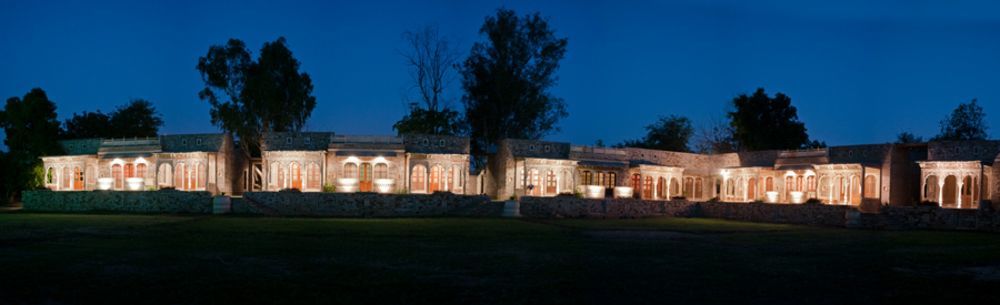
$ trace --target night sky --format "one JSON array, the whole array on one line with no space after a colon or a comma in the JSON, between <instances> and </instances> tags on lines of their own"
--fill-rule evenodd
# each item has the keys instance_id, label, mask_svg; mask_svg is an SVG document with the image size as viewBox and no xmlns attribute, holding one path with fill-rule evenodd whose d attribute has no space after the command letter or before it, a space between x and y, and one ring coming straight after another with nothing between
<instances>
[{"instance_id":1,"label":"night sky","mask_svg":"<svg viewBox=\"0 0 1000 305\"><path fill-rule=\"evenodd\" d=\"M164 134L218 131L209 123L208 104L196 97L203 84L194 66L210 45L223 43L230 37L245 40L255 55L263 43L284 35L303 69L312 76L318 103L306 129L351 134L392 134L391 125L404 114L407 96L413 96L408 70L400 53L406 49L401 33L434 23L458 44L464 59L484 19L502 5L522 13L538 11L547 17L559 36L569 37L568 51L559 71L559 83L552 91L567 102L570 115L548 139L592 145L598 138L609 144L643 135L643 127L662 115L678 114L690 117L698 128L721 119L731 97L761 87L790 95L812 138L836 145L891 142L903 130L929 138L938 132L938 122L959 103L978 97L987 114L991 138L1000 134L1000 8L996 2L933 1L825 1L817 5L803 1L348 1L330 3L279 1L161 1L156 3L81 1L0 1L0 96L21 96L33 87L42 87L57 104L61 121L75 112L100 109L106 112L134 97L152 100L165 119ZM460 106L457 78L450 92L453 106Z\"/></svg>"}]
</instances>

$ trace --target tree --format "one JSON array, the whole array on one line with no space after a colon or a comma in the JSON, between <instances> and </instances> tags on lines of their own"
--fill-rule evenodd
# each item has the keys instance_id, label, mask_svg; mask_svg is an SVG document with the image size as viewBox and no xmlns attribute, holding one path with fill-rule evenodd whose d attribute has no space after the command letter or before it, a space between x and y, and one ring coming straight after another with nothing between
<instances>
[{"instance_id":1,"label":"tree","mask_svg":"<svg viewBox=\"0 0 1000 305\"><path fill-rule=\"evenodd\" d=\"M555 73L566 51L567 38L557 38L554 31L538 13L519 17L513 10L498 9L496 15L487 17L479 32L487 39L474 44L468 57L460 67L461 80L464 93L462 100L465 110L465 120L472 142L473 153L480 156L492 150L499 140L507 138L537 139L557 129L557 122L568 115L564 101L548 92L557 83Z\"/></svg>"},{"instance_id":2,"label":"tree","mask_svg":"<svg viewBox=\"0 0 1000 305\"><path fill-rule=\"evenodd\" d=\"M700 153L705 154L715 154L735 152L738 151L738 144L733 137L733 129L730 124L720 121L714 121L712 124L702 127L697 134L697 139L695 145L695 150Z\"/></svg>"},{"instance_id":3,"label":"tree","mask_svg":"<svg viewBox=\"0 0 1000 305\"><path fill-rule=\"evenodd\" d=\"M159 134L159 128L163 125L163 120L150 101L139 99L135 99L124 105L107 115L99 111L95 112L86 112L75 114L63 123L64 128L61 134L61 138L66 139L93 138L119 138L154 137Z\"/></svg>"},{"instance_id":4,"label":"tree","mask_svg":"<svg viewBox=\"0 0 1000 305\"><path fill-rule=\"evenodd\" d=\"M454 78L454 67L458 60L458 56L447 39L439 35L438 30L432 26L426 26L421 31L404 33L404 38L410 46L410 51L403 54L410 68L410 74L419 97L419 102L410 103L410 112L394 124L393 128L400 134L412 133L453 135L461 132L461 121L458 112L450 109L444 91Z\"/></svg>"},{"instance_id":5,"label":"tree","mask_svg":"<svg viewBox=\"0 0 1000 305\"><path fill-rule=\"evenodd\" d=\"M940 123L940 133L932 140L985 140L988 136L987 134L988 126L985 120L985 114L981 106L979 106L975 98L968 103L959 104L950 115L945 117Z\"/></svg>"},{"instance_id":6,"label":"tree","mask_svg":"<svg viewBox=\"0 0 1000 305\"><path fill-rule=\"evenodd\" d=\"M900 144L907 144L920 143L924 142L923 138L919 136L917 136L909 132L902 132L897 135L897 139L895 143Z\"/></svg>"},{"instance_id":7,"label":"tree","mask_svg":"<svg viewBox=\"0 0 1000 305\"><path fill-rule=\"evenodd\" d=\"M79 113L74 113L72 117L64 121L60 136L63 139L101 138L109 138L114 130L111 125L110 116L99 111L93 112L85 112Z\"/></svg>"},{"instance_id":8,"label":"tree","mask_svg":"<svg viewBox=\"0 0 1000 305\"><path fill-rule=\"evenodd\" d=\"M22 98L12 97L7 100L4 108L0 113L0 126L6 133L5 143L10 151L3 156L4 200L9 202L16 200L22 190L37 188L41 186L41 178L38 169L41 164L40 156L62 154L62 149L57 140L59 135L60 125L56 117L56 105L48 99L47 95L41 88L34 88Z\"/></svg>"},{"instance_id":9,"label":"tree","mask_svg":"<svg viewBox=\"0 0 1000 305\"><path fill-rule=\"evenodd\" d=\"M619 145L625 147L634 147L672 151L685 152L691 151L688 145L690 139L694 134L694 129L691 122L687 117L672 115L668 117L661 117L654 123L646 126L647 134L642 139L626 141Z\"/></svg>"},{"instance_id":10,"label":"tree","mask_svg":"<svg viewBox=\"0 0 1000 305\"><path fill-rule=\"evenodd\" d=\"M309 74L299 71L300 63L288 48L283 36L274 41L264 44L256 61L252 60L250 52L246 48L245 43L237 39L230 39L226 45L211 46L207 54L200 58L196 68L200 73L205 84L205 88L199 92L199 98L210 103L211 123L235 135L239 140L241 151L248 156L258 155L263 145L263 140L270 132L301 131L316 104L316 99L312 94L313 86Z\"/></svg>"},{"instance_id":11,"label":"tree","mask_svg":"<svg viewBox=\"0 0 1000 305\"><path fill-rule=\"evenodd\" d=\"M798 120L796 108L791 105L791 99L782 93L777 93L773 98L768 96L763 88L759 88L751 95L743 94L733 99L734 110L728 112L734 140L738 143L740 149L747 150L797 149L806 147L810 142L804 124Z\"/></svg>"},{"instance_id":12,"label":"tree","mask_svg":"<svg viewBox=\"0 0 1000 305\"><path fill-rule=\"evenodd\" d=\"M436 110L431 110L422 108L412 103L410 112L393 125L393 129L400 135L407 134L455 135L461 133L461 121L460 114L456 111L448 109Z\"/></svg>"},{"instance_id":13,"label":"tree","mask_svg":"<svg viewBox=\"0 0 1000 305\"><path fill-rule=\"evenodd\" d=\"M121 138L144 137L156 137L159 133L159 128L163 125L163 121L153 105L149 101L141 99L134 99L127 104L119 107L110 115L110 124L112 128L112 137Z\"/></svg>"}]
</instances>

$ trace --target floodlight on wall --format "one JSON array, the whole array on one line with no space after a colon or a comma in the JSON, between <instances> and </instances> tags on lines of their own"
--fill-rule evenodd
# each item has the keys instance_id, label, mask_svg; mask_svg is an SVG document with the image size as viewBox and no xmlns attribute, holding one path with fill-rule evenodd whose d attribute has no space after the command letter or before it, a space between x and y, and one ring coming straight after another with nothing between
<instances>
[{"instance_id":1,"label":"floodlight on wall","mask_svg":"<svg viewBox=\"0 0 1000 305\"><path fill-rule=\"evenodd\" d=\"M778 200L778 192L776 191L769 191L765 192L766 199L768 203L776 203Z\"/></svg>"},{"instance_id":2,"label":"floodlight on wall","mask_svg":"<svg viewBox=\"0 0 1000 305\"><path fill-rule=\"evenodd\" d=\"M376 189L378 193L390 193L392 190L392 188L394 181L393 179L375 179L374 182Z\"/></svg>"},{"instance_id":3,"label":"floodlight on wall","mask_svg":"<svg viewBox=\"0 0 1000 305\"><path fill-rule=\"evenodd\" d=\"M604 188L603 186L593 185L586 185L584 194L586 198L597 199L605 198L604 197Z\"/></svg>"},{"instance_id":4,"label":"floodlight on wall","mask_svg":"<svg viewBox=\"0 0 1000 305\"><path fill-rule=\"evenodd\" d=\"M803 203L804 193L800 191L792 191L791 193L790 191L791 198L791 202L794 203Z\"/></svg>"},{"instance_id":5,"label":"floodlight on wall","mask_svg":"<svg viewBox=\"0 0 1000 305\"><path fill-rule=\"evenodd\" d=\"M615 187L614 188L614 197L617 198L630 198L634 195L633 194L634 191L632 187L622 186L617 186Z\"/></svg>"},{"instance_id":6,"label":"floodlight on wall","mask_svg":"<svg viewBox=\"0 0 1000 305\"><path fill-rule=\"evenodd\" d=\"M337 178L337 186L336 190L339 192L350 193L357 192L358 188L358 178Z\"/></svg>"}]
</instances>

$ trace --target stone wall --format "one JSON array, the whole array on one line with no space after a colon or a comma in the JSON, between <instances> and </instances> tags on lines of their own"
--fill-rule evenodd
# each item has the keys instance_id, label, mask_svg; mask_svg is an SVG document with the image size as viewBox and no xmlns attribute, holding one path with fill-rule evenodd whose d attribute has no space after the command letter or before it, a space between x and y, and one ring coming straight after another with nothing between
<instances>
[{"instance_id":1,"label":"stone wall","mask_svg":"<svg viewBox=\"0 0 1000 305\"><path fill-rule=\"evenodd\" d=\"M638 218L664 216L675 217L688 217L697 216L697 203L680 200L676 201L656 201L625 198L587 199L570 196L558 196L554 197L522 197L520 201L520 212L522 216L533 218L586 218L609 219Z\"/></svg>"},{"instance_id":2,"label":"stone wall","mask_svg":"<svg viewBox=\"0 0 1000 305\"><path fill-rule=\"evenodd\" d=\"M521 199L520 211L523 216L533 218L585 218L612 219L658 217L703 217L755 222L780 223L829 226L844 226L847 212L856 210L847 206L817 205L798 205L751 203L703 202L692 202L683 200L655 201L632 199L586 199L569 196L558 196L556 197L525 197Z\"/></svg>"},{"instance_id":3,"label":"stone wall","mask_svg":"<svg viewBox=\"0 0 1000 305\"><path fill-rule=\"evenodd\" d=\"M257 214L279 216L357 217L420 217L443 216L480 217L492 217L501 215L503 208L503 202L491 202L487 196L462 195L440 192L428 195L412 194L340 193L261 192L260 192L246 192L242 198L233 200L232 209L233 214Z\"/></svg>"},{"instance_id":4,"label":"stone wall","mask_svg":"<svg viewBox=\"0 0 1000 305\"><path fill-rule=\"evenodd\" d=\"M966 230L1000 232L1000 213L995 212L988 208L976 210L962 209L947 209L930 206L886 206L877 214L867 214L849 215L848 227L856 228L902 230L924 229L941 230Z\"/></svg>"},{"instance_id":5,"label":"stone wall","mask_svg":"<svg viewBox=\"0 0 1000 305\"><path fill-rule=\"evenodd\" d=\"M23 199L23 210L28 211L57 212L111 212L134 213L186 213L207 214L212 212L212 195L208 192L188 192L171 190L131 192L127 191L59 191L37 190L24 192Z\"/></svg>"}]
</instances>

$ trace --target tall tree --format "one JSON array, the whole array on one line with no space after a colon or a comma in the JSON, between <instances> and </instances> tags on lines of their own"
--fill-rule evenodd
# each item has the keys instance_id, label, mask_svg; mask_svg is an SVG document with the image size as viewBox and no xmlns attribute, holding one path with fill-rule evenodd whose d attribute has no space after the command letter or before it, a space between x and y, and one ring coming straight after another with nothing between
<instances>
[{"instance_id":1,"label":"tall tree","mask_svg":"<svg viewBox=\"0 0 1000 305\"><path fill-rule=\"evenodd\" d=\"M988 136L987 132L988 126L985 120L985 113L975 98L968 103L959 104L950 115L945 117L940 123L940 132L933 140L985 140Z\"/></svg>"},{"instance_id":2,"label":"tall tree","mask_svg":"<svg viewBox=\"0 0 1000 305\"><path fill-rule=\"evenodd\" d=\"M159 133L159 128L163 125L163 121L153 105L149 101L142 99L134 99L127 104L119 107L111 113L109 121L112 128L112 137L122 138L143 137L156 137Z\"/></svg>"},{"instance_id":3,"label":"tall tree","mask_svg":"<svg viewBox=\"0 0 1000 305\"><path fill-rule=\"evenodd\" d=\"M211 46L207 54L200 58L196 68L200 73L205 84L205 88L199 92L199 98L210 103L211 122L226 131L235 134L239 141L241 149L247 156L258 155L263 144L263 140L269 132L300 131L316 106L316 99L312 94L313 87L310 76L306 73L300 71L300 63L288 48L284 38L280 37L275 41L264 44L256 61L252 60L244 42L237 39L230 39L226 45Z\"/></svg>"},{"instance_id":4,"label":"tall tree","mask_svg":"<svg viewBox=\"0 0 1000 305\"><path fill-rule=\"evenodd\" d=\"M72 117L65 120L63 126L60 137L63 139L102 138L107 138L112 137L113 130L111 123L110 116L99 111L93 112L86 111L81 113L74 113Z\"/></svg>"},{"instance_id":5,"label":"tall tree","mask_svg":"<svg viewBox=\"0 0 1000 305\"><path fill-rule=\"evenodd\" d=\"M697 132L697 139L695 143L695 150L700 153L707 154L713 154L728 153L738 151L738 144L733 137L733 129L731 125L720 120L714 120L713 123L703 127Z\"/></svg>"},{"instance_id":6,"label":"tall tree","mask_svg":"<svg viewBox=\"0 0 1000 305\"><path fill-rule=\"evenodd\" d=\"M154 137L159 134L159 130L163 123L162 117L148 100L135 99L106 115L100 111L75 114L64 122L61 138L66 139L93 138L119 138Z\"/></svg>"},{"instance_id":7,"label":"tall tree","mask_svg":"<svg viewBox=\"0 0 1000 305\"><path fill-rule=\"evenodd\" d=\"M742 150L796 149L803 148L810 144L804 123L799 121L796 108L791 105L791 99L783 93L777 93L773 98L767 95L763 88L759 88L751 95L742 94L732 100L734 110L727 113L733 132L733 136Z\"/></svg>"},{"instance_id":8,"label":"tall tree","mask_svg":"<svg viewBox=\"0 0 1000 305\"><path fill-rule=\"evenodd\" d=\"M56 117L56 106L47 96L42 89L34 88L22 98L12 97L7 100L4 109L0 113L0 128L4 129L6 136L4 141L9 150L4 156L3 168L4 186L4 199L9 202L15 200L22 190L37 188L41 186L41 178L39 169L41 164L40 156L53 155L62 153L62 149L57 140L59 135L60 125Z\"/></svg>"},{"instance_id":9,"label":"tall tree","mask_svg":"<svg viewBox=\"0 0 1000 305\"><path fill-rule=\"evenodd\" d=\"M555 32L538 13L519 17L513 10L498 9L496 15L487 17L479 32L487 39L474 44L469 55L460 68L461 79L464 92L462 100L465 110L465 118L472 142L473 153L480 156L492 150L498 141L505 138L537 139L558 129L555 123L568 115L564 101L548 91L557 83L555 73L566 51L567 39L556 37Z\"/></svg>"},{"instance_id":10,"label":"tall tree","mask_svg":"<svg viewBox=\"0 0 1000 305\"><path fill-rule=\"evenodd\" d=\"M687 117L672 115L668 117L661 117L654 123L646 126L647 133L642 139L626 141L618 146L645 148L680 152L689 152L690 149L688 145L691 138L694 134L694 129L691 122Z\"/></svg>"},{"instance_id":11,"label":"tall tree","mask_svg":"<svg viewBox=\"0 0 1000 305\"><path fill-rule=\"evenodd\" d=\"M454 68L458 60L458 54L451 45L448 39L440 35L436 27L426 26L419 31L404 33L404 38L411 49L403 55L409 67L414 89L418 92L418 102L410 103L409 113L400 120L394 124L393 128L400 134L414 133L455 135L461 131L459 113L451 109L444 92L454 79L455 72Z\"/></svg>"},{"instance_id":12,"label":"tall tree","mask_svg":"<svg viewBox=\"0 0 1000 305\"><path fill-rule=\"evenodd\" d=\"M923 138L912 133L908 132L902 132L897 135L897 139L895 143L900 144L905 144L920 143L924 142Z\"/></svg>"}]
</instances>

